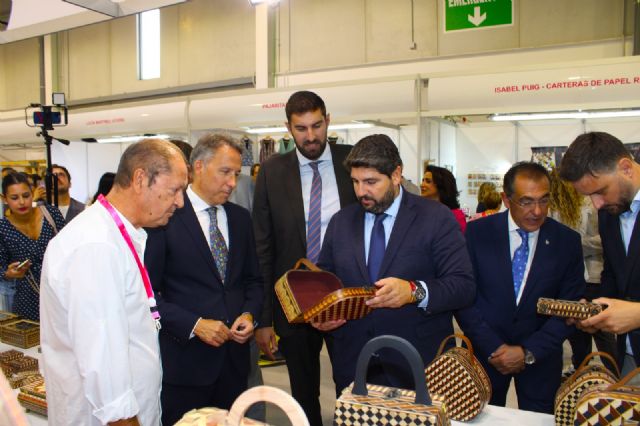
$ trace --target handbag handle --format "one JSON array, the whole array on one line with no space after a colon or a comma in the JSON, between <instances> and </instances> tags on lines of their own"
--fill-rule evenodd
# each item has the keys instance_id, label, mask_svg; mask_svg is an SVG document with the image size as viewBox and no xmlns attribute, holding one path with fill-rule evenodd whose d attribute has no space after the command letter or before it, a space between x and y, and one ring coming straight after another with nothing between
<instances>
[{"instance_id":1,"label":"handbag handle","mask_svg":"<svg viewBox=\"0 0 640 426\"><path fill-rule=\"evenodd\" d=\"M307 267L310 271L315 271L313 272L321 271L321 269L319 268L313 263L309 260L305 258L300 258L296 263L294 267L294 269L300 269L300 266L303 265Z\"/></svg>"},{"instance_id":2,"label":"handbag handle","mask_svg":"<svg viewBox=\"0 0 640 426\"><path fill-rule=\"evenodd\" d=\"M436 358L440 356L443 353L445 345L451 338L459 338L463 341L466 346L472 362L475 362L473 347L470 340L462 334L456 333L448 336L442 341L437 353Z\"/></svg>"},{"instance_id":3,"label":"handbag handle","mask_svg":"<svg viewBox=\"0 0 640 426\"><path fill-rule=\"evenodd\" d=\"M225 426L240 426L246 412L252 405L258 402L267 402L275 405L281 409L288 417L292 425L309 426L309 422L303 410L297 401L291 396L284 391L278 388L263 385L250 388L237 397L232 405L225 421Z\"/></svg>"},{"instance_id":4,"label":"handbag handle","mask_svg":"<svg viewBox=\"0 0 640 426\"><path fill-rule=\"evenodd\" d=\"M638 374L640 373L640 366L629 373L623 378L618 382L610 386L607 390L612 391L617 389L627 384L628 380L629 381Z\"/></svg>"},{"instance_id":5,"label":"handbag handle","mask_svg":"<svg viewBox=\"0 0 640 426\"><path fill-rule=\"evenodd\" d=\"M610 361L615 368L616 373L618 378L620 378L621 374L617 363L613 357L607 353L598 351L597 352L593 352L587 355L579 366L574 374L577 374L583 370L587 368L589 361L597 356L601 358L605 358Z\"/></svg>"},{"instance_id":6,"label":"handbag handle","mask_svg":"<svg viewBox=\"0 0 640 426\"><path fill-rule=\"evenodd\" d=\"M367 396L368 392L366 385L366 375L369 362L371 358L377 350L384 348L394 349L400 352L408 362L414 379L415 395L415 404L431 405L432 401L429 395L426 383L422 358L414 346L406 340L397 336L387 335L383 335L372 339L365 344L360 353L357 362L354 383L352 390L352 394L356 395Z\"/></svg>"}]
</instances>

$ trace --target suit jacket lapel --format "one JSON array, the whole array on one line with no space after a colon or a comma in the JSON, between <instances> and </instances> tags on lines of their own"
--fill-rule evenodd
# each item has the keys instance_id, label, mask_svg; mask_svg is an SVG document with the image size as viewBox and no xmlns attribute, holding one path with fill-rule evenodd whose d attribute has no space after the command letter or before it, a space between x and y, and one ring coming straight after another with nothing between
<instances>
[{"instance_id":1,"label":"suit jacket lapel","mask_svg":"<svg viewBox=\"0 0 640 426\"><path fill-rule=\"evenodd\" d=\"M365 213L364 209L360 208L355 210L356 211L354 221L354 225L352 230L353 234L352 239L355 243L356 251L355 249L356 262L363 278L363 283L368 283L369 279L365 256L364 225Z\"/></svg>"},{"instance_id":2,"label":"suit jacket lapel","mask_svg":"<svg viewBox=\"0 0 640 426\"><path fill-rule=\"evenodd\" d=\"M177 216L187 230L189 235L192 239L196 247L214 274L220 284L222 284L222 280L219 271L218 271L210 248L205 237L192 205L185 191L184 198L184 207L176 211Z\"/></svg>"},{"instance_id":3,"label":"suit jacket lapel","mask_svg":"<svg viewBox=\"0 0 640 426\"><path fill-rule=\"evenodd\" d=\"M416 216L411 204L408 199L406 189L403 193L403 197L400 203L400 207L398 211L398 215L395 220L381 266L379 276L384 277L393 260L398 252Z\"/></svg>"},{"instance_id":4,"label":"suit jacket lapel","mask_svg":"<svg viewBox=\"0 0 640 426\"><path fill-rule=\"evenodd\" d=\"M523 305L537 283L540 272L544 267L552 262L551 256L553 256L553 247L555 242L548 230L548 223L545 221L541 227L538 236L536 247L531 264L519 306Z\"/></svg>"},{"instance_id":5,"label":"suit jacket lapel","mask_svg":"<svg viewBox=\"0 0 640 426\"><path fill-rule=\"evenodd\" d=\"M281 208L290 208L292 212L292 219L297 229L303 245L306 247L306 223L304 213L304 203L302 195L301 179L300 174L300 168L295 149L284 155L288 156L287 162L289 163L284 173L286 174L284 189L288 195L282 200L289 200L288 206L275 206Z\"/></svg>"},{"instance_id":6,"label":"suit jacket lapel","mask_svg":"<svg viewBox=\"0 0 640 426\"><path fill-rule=\"evenodd\" d=\"M344 158L338 152L333 145L328 145L331 151L335 177L336 177L336 183L338 188L339 198L341 208L346 206L353 198L353 185L348 174L345 173L343 162Z\"/></svg>"},{"instance_id":7,"label":"suit jacket lapel","mask_svg":"<svg viewBox=\"0 0 640 426\"><path fill-rule=\"evenodd\" d=\"M512 269L512 261L510 247L510 242L508 226L508 218L509 212L508 210L502 213L499 213L500 217L495 223L496 227L494 231L497 240L496 243L496 253L498 264L499 265L495 272L502 275L497 277L497 283L503 283L503 291L510 295L509 300L513 301L511 306L516 307L516 298L514 288Z\"/></svg>"}]
</instances>

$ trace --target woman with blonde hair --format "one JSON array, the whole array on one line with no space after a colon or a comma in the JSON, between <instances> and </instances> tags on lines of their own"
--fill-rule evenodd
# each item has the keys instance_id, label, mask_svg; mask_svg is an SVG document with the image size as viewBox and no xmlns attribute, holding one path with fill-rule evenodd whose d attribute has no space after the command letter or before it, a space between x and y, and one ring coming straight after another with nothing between
<instances>
[{"instance_id":1,"label":"woman with blonde hair","mask_svg":"<svg viewBox=\"0 0 640 426\"><path fill-rule=\"evenodd\" d=\"M484 199L484 206L487 208L481 212L476 214L469 219L470 221L475 220L497 213L501 210L502 204L502 200L501 195L498 191L494 190L485 194Z\"/></svg>"},{"instance_id":2,"label":"woman with blonde hair","mask_svg":"<svg viewBox=\"0 0 640 426\"><path fill-rule=\"evenodd\" d=\"M477 199L478 203L476 209L476 213L481 213L485 211L488 207L486 206L485 199L487 195L493 192L497 192L497 189L494 183L488 182L483 182L478 189Z\"/></svg>"}]
</instances>

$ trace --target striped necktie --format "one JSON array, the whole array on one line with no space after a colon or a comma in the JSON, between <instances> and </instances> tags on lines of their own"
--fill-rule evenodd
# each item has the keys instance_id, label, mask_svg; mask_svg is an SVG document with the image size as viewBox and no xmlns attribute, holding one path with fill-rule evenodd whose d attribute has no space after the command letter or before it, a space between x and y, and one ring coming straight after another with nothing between
<instances>
[{"instance_id":1,"label":"striped necktie","mask_svg":"<svg viewBox=\"0 0 640 426\"><path fill-rule=\"evenodd\" d=\"M308 214L307 237L307 257L314 265L317 261L320 253L321 245L321 215L322 193L322 180L318 169L319 161L308 163L313 172L313 176L311 188Z\"/></svg>"},{"instance_id":2,"label":"striped necktie","mask_svg":"<svg viewBox=\"0 0 640 426\"><path fill-rule=\"evenodd\" d=\"M214 258L218 271L224 283L226 272L228 256L228 249L223 236L217 224L217 207L212 206L206 209L209 215L210 219L209 231L210 237L210 249Z\"/></svg>"}]
</instances>

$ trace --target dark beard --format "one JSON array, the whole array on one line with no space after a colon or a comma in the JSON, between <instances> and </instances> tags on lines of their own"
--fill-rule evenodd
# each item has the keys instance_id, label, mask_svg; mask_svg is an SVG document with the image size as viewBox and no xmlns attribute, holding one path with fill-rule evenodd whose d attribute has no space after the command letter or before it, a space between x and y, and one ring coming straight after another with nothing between
<instances>
[{"instance_id":1,"label":"dark beard","mask_svg":"<svg viewBox=\"0 0 640 426\"><path fill-rule=\"evenodd\" d=\"M388 190L385 193L380 201L374 199L367 196L358 197L360 202L364 199L375 202L371 207L363 207L366 211L371 213L378 214L382 213L390 207L393 202L395 198L395 194L393 185L390 185Z\"/></svg>"}]
</instances>

